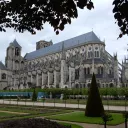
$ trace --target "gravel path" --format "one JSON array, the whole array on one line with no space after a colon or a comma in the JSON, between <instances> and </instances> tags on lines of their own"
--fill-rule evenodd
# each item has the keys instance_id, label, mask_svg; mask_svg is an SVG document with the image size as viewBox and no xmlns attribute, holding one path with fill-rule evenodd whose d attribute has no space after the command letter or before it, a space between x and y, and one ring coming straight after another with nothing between
<instances>
[{"instance_id":1,"label":"gravel path","mask_svg":"<svg viewBox=\"0 0 128 128\"><path fill-rule=\"evenodd\" d=\"M38 106L43 106L44 105L45 107L50 106L50 107L54 107L54 103L46 103L42 104L44 103L38 102L33 102L35 103L31 102L24 102L20 101L19 100L18 105L23 105ZM123 106L109 106L109 110L124 111L125 111L125 107ZM7 100L4 101L4 103L3 102L3 100L0 100L0 104L9 104L13 104L17 105L17 101L11 101L11 102ZM66 104L66 108L78 108L78 104ZM55 103L55 107L61 107L65 108L65 104L61 103ZM80 104L79 107L80 108L85 109L86 107L86 105L84 105ZM104 109L107 110L108 110L108 106L106 105L104 105ZM127 105L126 110L128 110L128 106Z\"/></svg>"}]
</instances>

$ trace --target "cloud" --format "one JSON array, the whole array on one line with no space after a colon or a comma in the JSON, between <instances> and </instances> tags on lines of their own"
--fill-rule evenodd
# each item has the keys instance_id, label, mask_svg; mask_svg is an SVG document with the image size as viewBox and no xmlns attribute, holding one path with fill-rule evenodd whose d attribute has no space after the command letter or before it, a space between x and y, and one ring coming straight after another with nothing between
<instances>
[{"instance_id":1,"label":"cloud","mask_svg":"<svg viewBox=\"0 0 128 128\"><path fill-rule=\"evenodd\" d=\"M106 50L111 54L118 52L118 56L120 63L121 61L127 53L125 49L127 45L127 36L125 36L122 38L117 40L117 38L120 32L118 27L115 23L115 20L112 11L112 1L110 0L102 0L104 1L97 0L93 0L95 8L94 9L90 11L86 9L83 10L79 9L78 14L79 15L77 19L73 19L71 25L66 25L64 31L60 32L60 34L58 35L56 35L51 26L47 23L42 31L38 31L36 35L31 35L31 34L27 32L23 33L18 33L13 31L15 30L11 29L7 29L9 30L5 33L2 32L0 35L1 42L0 43L0 58L4 63L4 59L6 55L6 49L9 45L10 41L11 42L16 38L19 43L22 47L22 55L24 56L25 54L35 50L36 48L36 42L40 40L45 40L49 41L52 40L54 44L55 43L83 34L93 30L98 37L100 37L101 40L104 40L105 38Z\"/></svg>"}]
</instances>

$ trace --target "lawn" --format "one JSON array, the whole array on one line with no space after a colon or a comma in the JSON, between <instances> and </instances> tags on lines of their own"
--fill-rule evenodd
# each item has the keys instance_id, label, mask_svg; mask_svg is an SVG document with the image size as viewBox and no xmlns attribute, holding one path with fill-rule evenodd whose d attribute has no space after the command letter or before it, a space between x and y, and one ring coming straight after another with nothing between
<instances>
[{"instance_id":1,"label":"lawn","mask_svg":"<svg viewBox=\"0 0 128 128\"><path fill-rule=\"evenodd\" d=\"M6 117L6 118L14 116L21 115L17 113L12 113L4 112L0 112L0 118Z\"/></svg>"},{"instance_id":2,"label":"lawn","mask_svg":"<svg viewBox=\"0 0 128 128\"><path fill-rule=\"evenodd\" d=\"M71 128L83 128L83 127L75 124L71 124L62 122L58 122L58 123L64 125L65 126L69 125L67 126L71 125Z\"/></svg>"},{"instance_id":3,"label":"lawn","mask_svg":"<svg viewBox=\"0 0 128 128\"><path fill-rule=\"evenodd\" d=\"M46 117L50 119L61 120L75 122L80 122L84 123L99 124L103 124L103 121L101 117L88 117L84 116L84 112L82 111L78 111L76 112L75 112L67 114L57 115L48 117ZM118 113L112 113L112 116L113 120L106 123L109 125L115 125L123 123L124 121L123 115Z\"/></svg>"},{"instance_id":4,"label":"lawn","mask_svg":"<svg viewBox=\"0 0 128 128\"><path fill-rule=\"evenodd\" d=\"M5 105L2 107L1 105L0 110L0 111L8 111L4 113L4 112L1 113L0 116L0 121L13 119L17 119L30 118L38 117L43 116L47 116L66 113L72 112L72 110L55 109L43 108L31 107L15 106L9 106ZM19 112L20 113L27 113L25 114L19 115L18 112ZM16 114L15 114L12 112L17 112ZM11 111L12 113L10 113Z\"/></svg>"}]
</instances>

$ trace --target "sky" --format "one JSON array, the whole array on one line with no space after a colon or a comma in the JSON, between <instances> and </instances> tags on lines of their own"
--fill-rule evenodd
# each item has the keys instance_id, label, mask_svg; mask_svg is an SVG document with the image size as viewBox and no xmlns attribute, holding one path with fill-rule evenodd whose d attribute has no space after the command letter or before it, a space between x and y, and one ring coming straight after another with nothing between
<instances>
[{"instance_id":1,"label":"sky","mask_svg":"<svg viewBox=\"0 0 128 128\"><path fill-rule=\"evenodd\" d=\"M124 36L120 39L117 40L118 36L119 36L120 32L119 28L115 22L114 16L112 12L113 7L112 4L112 0L92 0L95 8L91 11L86 9L78 9L78 17L77 19L73 19L71 24L66 25L64 30L59 33L61 34L57 35L56 35L52 27L47 23L44 25L44 29L40 31L37 31L36 35L33 35L28 32L20 33L16 32L12 29L7 29L7 31L5 32L1 32L0 35L0 60L4 63L5 63L6 49L9 45L9 43L13 41L15 38L22 47L22 56L26 55L25 54L35 50L36 48L36 42L40 40L44 40L48 41L52 40L54 44L61 41L86 33L92 31L101 39L101 41L105 40L106 48L107 51L112 55L117 52L118 58L120 62L123 60L125 55L128 55L127 52L128 36Z\"/></svg>"}]
</instances>

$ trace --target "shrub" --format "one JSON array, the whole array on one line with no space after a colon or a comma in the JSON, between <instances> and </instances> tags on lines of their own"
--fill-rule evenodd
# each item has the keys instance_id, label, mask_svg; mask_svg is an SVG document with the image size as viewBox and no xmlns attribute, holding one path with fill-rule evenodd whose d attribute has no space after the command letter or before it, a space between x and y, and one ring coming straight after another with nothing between
<instances>
[{"instance_id":1,"label":"shrub","mask_svg":"<svg viewBox=\"0 0 128 128\"><path fill-rule=\"evenodd\" d=\"M37 101L37 94L35 90L35 87L33 93L32 97L32 101Z\"/></svg>"},{"instance_id":2,"label":"shrub","mask_svg":"<svg viewBox=\"0 0 128 128\"><path fill-rule=\"evenodd\" d=\"M87 104L85 112L85 116L94 117L99 117L103 115L104 111L103 105L101 100L98 88L96 81L95 75L93 73L91 85L90 87L89 94L87 102Z\"/></svg>"}]
</instances>

